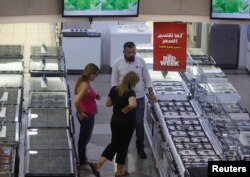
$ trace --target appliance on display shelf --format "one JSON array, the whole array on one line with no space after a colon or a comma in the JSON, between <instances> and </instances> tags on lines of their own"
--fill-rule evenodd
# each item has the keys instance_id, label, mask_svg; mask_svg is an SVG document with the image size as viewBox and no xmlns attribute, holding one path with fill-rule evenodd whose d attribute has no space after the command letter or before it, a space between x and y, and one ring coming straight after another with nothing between
<instances>
[{"instance_id":1,"label":"appliance on display shelf","mask_svg":"<svg viewBox=\"0 0 250 177\"><path fill-rule=\"evenodd\" d=\"M155 96L156 94L157 100L187 100L189 95L189 91L184 82L178 81L154 81L152 82L153 86L153 89Z\"/></svg>"},{"instance_id":2,"label":"appliance on display shelf","mask_svg":"<svg viewBox=\"0 0 250 177\"><path fill-rule=\"evenodd\" d=\"M1 135L0 138L0 142L5 144L8 145L16 145L14 146L18 145L19 141L19 122L10 122L4 121L6 122L3 122L1 127L0 134Z\"/></svg>"},{"instance_id":3,"label":"appliance on display shelf","mask_svg":"<svg viewBox=\"0 0 250 177\"><path fill-rule=\"evenodd\" d=\"M227 83L228 81L228 80L226 76L222 70L218 67L216 67L212 65L203 65L197 66L199 65L192 65L194 66L189 66L187 72L184 73L184 75L186 79L191 81L193 78L198 83L222 83L220 82Z\"/></svg>"},{"instance_id":4,"label":"appliance on display shelf","mask_svg":"<svg viewBox=\"0 0 250 177\"><path fill-rule=\"evenodd\" d=\"M234 120L250 120L249 114L247 110L243 106L241 103L223 103L222 105L228 114L231 119Z\"/></svg>"},{"instance_id":5,"label":"appliance on display shelf","mask_svg":"<svg viewBox=\"0 0 250 177\"><path fill-rule=\"evenodd\" d=\"M249 20L250 18L249 10L250 2L247 0L224 0L211 0L210 3L211 3L210 14L210 18L213 19L234 19L241 20L239 19L245 20Z\"/></svg>"},{"instance_id":6,"label":"appliance on display shelf","mask_svg":"<svg viewBox=\"0 0 250 177\"><path fill-rule=\"evenodd\" d=\"M67 68L68 73L81 73L83 68L89 63L93 63L96 64L100 69L101 63L101 48L102 40L101 33L95 30L89 29L62 29L62 46L65 56L66 70Z\"/></svg>"},{"instance_id":7,"label":"appliance on display shelf","mask_svg":"<svg viewBox=\"0 0 250 177\"><path fill-rule=\"evenodd\" d=\"M0 105L0 119L1 119L8 122L19 122L21 114L20 110L20 106L18 105L8 105L2 104L4 105Z\"/></svg>"},{"instance_id":8,"label":"appliance on display shelf","mask_svg":"<svg viewBox=\"0 0 250 177\"><path fill-rule=\"evenodd\" d=\"M23 51L24 47L21 45L0 45L0 58L3 59L22 59L23 57Z\"/></svg>"},{"instance_id":9,"label":"appliance on display shelf","mask_svg":"<svg viewBox=\"0 0 250 177\"><path fill-rule=\"evenodd\" d=\"M4 145L0 147L0 160L1 158L0 165L0 176L3 177L15 177L17 174L15 166L17 165L16 149L13 147Z\"/></svg>"},{"instance_id":10,"label":"appliance on display shelf","mask_svg":"<svg viewBox=\"0 0 250 177\"><path fill-rule=\"evenodd\" d=\"M33 128L69 128L70 126L70 119L69 110L64 108L55 108L57 109L51 108L30 108L28 111L28 128L32 129Z\"/></svg>"},{"instance_id":11,"label":"appliance on display shelf","mask_svg":"<svg viewBox=\"0 0 250 177\"><path fill-rule=\"evenodd\" d=\"M89 29L62 29L62 32L61 30L63 37L101 37L101 33L96 31L97 30Z\"/></svg>"},{"instance_id":12,"label":"appliance on display shelf","mask_svg":"<svg viewBox=\"0 0 250 177\"><path fill-rule=\"evenodd\" d=\"M240 96L236 89L233 87L231 83L208 83L209 88L210 88L212 93L215 94L215 95L218 100L217 102L220 103L238 103L240 100Z\"/></svg>"},{"instance_id":13,"label":"appliance on display shelf","mask_svg":"<svg viewBox=\"0 0 250 177\"><path fill-rule=\"evenodd\" d=\"M187 51L191 57L192 61L193 59L193 64L198 65L216 65L216 63L212 57L207 55L201 48L187 48Z\"/></svg>"},{"instance_id":14,"label":"appliance on display shelf","mask_svg":"<svg viewBox=\"0 0 250 177\"><path fill-rule=\"evenodd\" d=\"M69 91L67 89L66 79L63 77L50 77L42 76L40 77L31 77L30 80L30 91L37 92L41 92L52 91L65 92Z\"/></svg>"},{"instance_id":15,"label":"appliance on display shelf","mask_svg":"<svg viewBox=\"0 0 250 177\"><path fill-rule=\"evenodd\" d=\"M55 58L62 58L63 56L62 48L61 47L51 46L47 46L44 44L40 45L42 46L31 46L31 53L30 58L40 58L44 57Z\"/></svg>"},{"instance_id":16,"label":"appliance on display shelf","mask_svg":"<svg viewBox=\"0 0 250 177\"><path fill-rule=\"evenodd\" d=\"M73 154L72 150L64 149L57 150L53 149L40 149L38 150L34 149L30 149L26 152L25 177L63 177L75 177L74 171Z\"/></svg>"},{"instance_id":17,"label":"appliance on display shelf","mask_svg":"<svg viewBox=\"0 0 250 177\"><path fill-rule=\"evenodd\" d=\"M10 73L22 73L23 71L23 60L21 59L5 59L0 58L0 71L1 75L3 72L3 74Z\"/></svg>"},{"instance_id":18,"label":"appliance on display shelf","mask_svg":"<svg viewBox=\"0 0 250 177\"><path fill-rule=\"evenodd\" d=\"M210 119L207 119L210 125L210 129L216 137L216 138L219 142L221 146L221 154L224 158L225 160L232 161L239 160L241 159L239 151L240 151L242 145L240 141L240 137L239 132L237 129L237 128L233 122L229 120L217 120L212 118L208 118Z\"/></svg>"},{"instance_id":19,"label":"appliance on display shelf","mask_svg":"<svg viewBox=\"0 0 250 177\"><path fill-rule=\"evenodd\" d=\"M158 100L158 104L156 104L156 106L160 115L160 117L165 118L176 118L183 117L187 118L192 117L200 117L200 114L201 112L197 104L194 100Z\"/></svg>"},{"instance_id":20,"label":"appliance on display shelf","mask_svg":"<svg viewBox=\"0 0 250 177\"><path fill-rule=\"evenodd\" d=\"M65 61L61 59L57 58L50 58L46 57L46 58L43 57L39 59L37 58L31 58L30 61L30 70L31 76L45 76L43 75L50 76L60 76L64 75L66 71L65 66Z\"/></svg>"},{"instance_id":21,"label":"appliance on display shelf","mask_svg":"<svg viewBox=\"0 0 250 177\"><path fill-rule=\"evenodd\" d=\"M139 13L139 6L140 0L122 0L124 1L118 0L109 1L95 0L78 0L78 4L77 2L76 4L74 0L64 0L63 3L62 17L72 17L76 16L85 17L137 17Z\"/></svg>"},{"instance_id":22,"label":"appliance on display shelf","mask_svg":"<svg viewBox=\"0 0 250 177\"><path fill-rule=\"evenodd\" d=\"M68 96L66 92L31 92L29 96L29 107L32 108L68 108Z\"/></svg>"},{"instance_id":23,"label":"appliance on display shelf","mask_svg":"<svg viewBox=\"0 0 250 177\"><path fill-rule=\"evenodd\" d=\"M23 75L19 74L1 74L0 77L0 88L3 87L19 87L19 88L23 87Z\"/></svg>"},{"instance_id":24,"label":"appliance on display shelf","mask_svg":"<svg viewBox=\"0 0 250 177\"><path fill-rule=\"evenodd\" d=\"M199 73L200 76L204 78L207 83L214 83L218 82L219 83L223 82L227 83L228 81L228 80L226 76L222 70L218 67L214 67L213 65L209 66L200 66L198 67Z\"/></svg>"},{"instance_id":25,"label":"appliance on display shelf","mask_svg":"<svg viewBox=\"0 0 250 177\"><path fill-rule=\"evenodd\" d=\"M2 103L6 105L18 105L22 102L21 101L22 92L20 88L14 88L4 87L0 87L0 103Z\"/></svg>"},{"instance_id":26,"label":"appliance on display shelf","mask_svg":"<svg viewBox=\"0 0 250 177\"><path fill-rule=\"evenodd\" d=\"M61 150L65 149L72 150L72 147L70 138L70 134L68 129L60 128L52 128L54 129L48 128L44 128L36 129L32 128L27 130L27 149L37 150L48 149Z\"/></svg>"}]
</instances>

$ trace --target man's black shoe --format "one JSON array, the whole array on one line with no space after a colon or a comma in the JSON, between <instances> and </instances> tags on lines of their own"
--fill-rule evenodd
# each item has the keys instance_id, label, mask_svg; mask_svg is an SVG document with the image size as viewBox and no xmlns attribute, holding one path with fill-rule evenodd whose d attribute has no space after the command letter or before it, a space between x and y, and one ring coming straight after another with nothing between
<instances>
[{"instance_id":1,"label":"man's black shoe","mask_svg":"<svg viewBox=\"0 0 250 177\"><path fill-rule=\"evenodd\" d=\"M146 159L147 157L147 156L144 150L138 150L138 154L141 159Z\"/></svg>"}]
</instances>

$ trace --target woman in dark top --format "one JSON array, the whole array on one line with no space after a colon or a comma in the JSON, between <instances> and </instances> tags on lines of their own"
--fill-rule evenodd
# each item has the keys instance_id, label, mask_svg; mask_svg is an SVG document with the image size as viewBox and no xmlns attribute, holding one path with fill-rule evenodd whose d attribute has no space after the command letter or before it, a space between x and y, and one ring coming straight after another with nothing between
<instances>
[{"instance_id":1,"label":"woman in dark top","mask_svg":"<svg viewBox=\"0 0 250 177\"><path fill-rule=\"evenodd\" d=\"M139 81L139 76L134 72L132 71L127 73L121 83L117 86L112 87L109 93L108 97L106 101L106 106L108 107L113 106L113 113L111 121L111 130L112 134L111 143L106 147L101 156L99 160L95 163L90 164L90 165L95 176L100 177L100 170L105 162L109 159L111 162L116 153L116 157L117 169L115 175L116 177L120 176L124 176L130 174L124 170L124 166L127 154L129 144L135 128L135 118L136 114L135 110L136 106L136 97L135 93L133 89Z\"/></svg>"}]
</instances>

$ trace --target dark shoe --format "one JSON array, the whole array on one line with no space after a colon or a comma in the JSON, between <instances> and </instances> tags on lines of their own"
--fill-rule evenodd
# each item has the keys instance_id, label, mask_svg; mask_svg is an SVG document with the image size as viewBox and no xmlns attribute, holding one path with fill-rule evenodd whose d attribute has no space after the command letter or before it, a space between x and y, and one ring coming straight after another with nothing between
<instances>
[{"instance_id":1,"label":"dark shoe","mask_svg":"<svg viewBox=\"0 0 250 177\"><path fill-rule=\"evenodd\" d=\"M138 154L141 159L146 159L147 157L147 156L144 150L138 150Z\"/></svg>"},{"instance_id":2,"label":"dark shoe","mask_svg":"<svg viewBox=\"0 0 250 177\"><path fill-rule=\"evenodd\" d=\"M96 165L95 163L89 163L90 166L94 175L97 177L100 177L100 173L98 170L97 172Z\"/></svg>"},{"instance_id":3,"label":"dark shoe","mask_svg":"<svg viewBox=\"0 0 250 177\"><path fill-rule=\"evenodd\" d=\"M129 175L129 172L128 171L124 171L124 173L120 175L115 175L115 177L118 177L125 176Z\"/></svg>"}]
</instances>

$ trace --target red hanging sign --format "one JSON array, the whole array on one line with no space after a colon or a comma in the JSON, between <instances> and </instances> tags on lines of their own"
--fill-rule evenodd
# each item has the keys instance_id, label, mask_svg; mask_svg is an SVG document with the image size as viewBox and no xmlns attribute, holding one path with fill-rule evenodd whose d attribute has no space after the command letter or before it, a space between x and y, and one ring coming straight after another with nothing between
<instances>
[{"instance_id":1,"label":"red hanging sign","mask_svg":"<svg viewBox=\"0 0 250 177\"><path fill-rule=\"evenodd\" d=\"M171 22L154 22L154 46L153 55L154 59L153 70L164 71L185 71L186 69L186 50L187 46L186 42L187 38L187 32L186 25L185 23Z\"/></svg>"}]
</instances>

